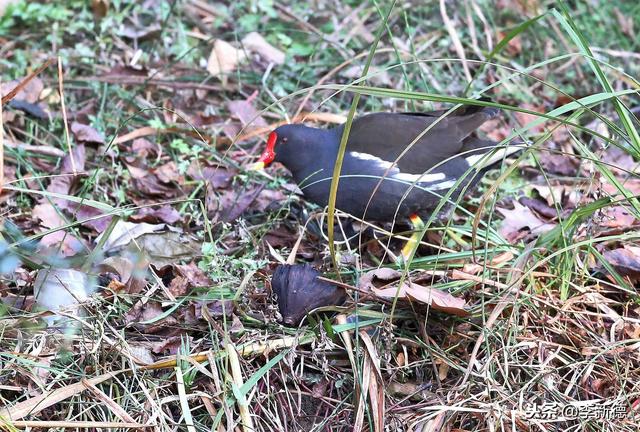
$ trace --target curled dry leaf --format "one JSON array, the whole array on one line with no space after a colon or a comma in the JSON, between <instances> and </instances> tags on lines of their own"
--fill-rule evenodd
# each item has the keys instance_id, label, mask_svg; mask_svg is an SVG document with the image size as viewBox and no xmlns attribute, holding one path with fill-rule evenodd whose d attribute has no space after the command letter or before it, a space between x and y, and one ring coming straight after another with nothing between
<instances>
[{"instance_id":1,"label":"curled dry leaf","mask_svg":"<svg viewBox=\"0 0 640 432\"><path fill-rule=\"evenodd\" d=\"M459 316L466 316L470 313L464 308L466 302L464 299L455 297L448 293L435 288L423 286L406 280L400 289L396 286L392 286L384 288L377 288L374 284L374 280L391 281L401 278L402 273L393 269L387 268L379 268L362 276L358 285L362 290L369 290L377 296L384 299L391 300L397 297L419 302L439 311Z\"/></svg>"},{"instance_id":2,"label":"curled dry leaf","mask_svg":"<svg viewBox=\"0 0 640 432\"><path fill-rule=\"evenodd\" d=\"M240 100L230 101L227 103L227 107L231 115L239 120L244 125L250 125L253 127L265 127L269 124L261 117L259 112L253 105L251 98L244 100Z\"/></svg>"},{"instance_id":3,"label":"curled dry leaf","mask_svg":"<svg viewBox=\"0 0 640 432\"><path fill-rule=\"evenodd\" d=\"M271 45L263 36L256 32L251 32L242 39L242 43L245 48L260 55L266 61L279 65L285 64L285 53Z\"/></svg>"},{"instance_id":4,"label":"curled dry leaf","mask_svg":"<svg viewBox=\"0 0 640 432\"><path fill-rule=\"evenodd\" d=\"M143 222L153 224L162 223L173 224L181 220L181 214L175 209L168 205L163 205L158 207L144 207L138 210L137 213L129 217L130 221L139 223Z\"/></svg>"},{"instance_id":5,"label":"curled dry leaf","mask_svg":"<svg viewBox=\"0 0 640 432\"><path fill-rule=\"evenodd\" d=\"M640 280L640 247L630 246L624 246L626 247L606 251L602 254L607 261L620 275L629 277L633 280Z\"/></svg>"},{"instance_id":6,"label":"curled dry leaf","mask_svg":"<svg viewBox=\"0 0 640 432\"><path fill-rule=\"evenodd\" d=\"M556 224L543 222L529 208L524 206L518 202L513 201L514 209L511 210L502 208L496 208L504 217L500 230L500 234L504 236L509 241L514 241L521 238L521 231L527 228L532 235L538 235L550 231Z\"/></svg>"},{"instance_id":7,"label":"curled dry leaf","mask_svg":"<svg viewBox=\"0 0 640 432\"><path fill-rule=\"evenodd\" d=\"M99 144L105 144L104 137L94 128L88 125L77 122L73 122L71 126L71 130L73 134L78 142L90 143Z\"/></svg>"},{"instance_id":8,"label":"curled dry leaf","mask_svg":"<svg viewBox=\"0 0 640 432\"><path fill-rule=\"evenodd\" d=\"M424 304L436 310L459 316L466 316L470 313L464 309L465 304L465 300L460 298L455 297L450 294L435 288L428 287L409 282L405 282L399 291L396 287L381 289L373 288L372 292L380 298L389 299L393 299L396 295L400 298L407 298Z\"/></svg>"},{"instance_id":9,"label":"curled dry leaf","mask_svg":"<svg viewBox=\"0 0 640 432\"><path fill-rule=\"evenodd\" d=\"M109 236L105 241L103 245L104 251L123 247L127 245L135 239L145 234L162 230L167 226L164 224L153 224L141 223L137 224L120 220L115 225ZM104 234L102 234L96 238L96 243L100 242Z\"/></svg>"},{"instance_id":10,"label":"curled dry leaf","mask_svg":"<svg viewBox=\"0 0 640 432\"><path fill-rule=\"evenodd\" d=\"M219 39L214 42L214 46L210 54L207 64L207 71L213 76L225 75L235 70L239 63L243 61L246 56L244 51L237 49L227 42Z\"/></svg>"}]
</instances>

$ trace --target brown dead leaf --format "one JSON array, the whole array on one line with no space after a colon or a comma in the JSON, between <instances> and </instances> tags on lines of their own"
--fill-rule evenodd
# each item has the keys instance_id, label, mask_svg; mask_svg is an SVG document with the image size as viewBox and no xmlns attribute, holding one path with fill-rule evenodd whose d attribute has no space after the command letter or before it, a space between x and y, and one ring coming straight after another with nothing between
<instances>
[{"instance_id":1,"label":"brown dead leaf","mask_svg":"<svg viewBox=\"0 0 640 432\"><path fill-rule=\"evenodd\" d=\"M507 44L506 50L511 56L515 56L519 55L522 51L522 39L519 35L512 38ZM497 40L500 41L507 35L503 32L499 31L497 33Z\"/></svg>"},{"instance_id":2,"label":"brown dead leaf","mask_svg":"<svg viewBox=\"0 0 640 432\"><path fill-rule=\"evenodd\" d=\"M534 121L539 120L540 116L528 113L520 112L514 112L514 115L521 126L525 126ZM528 110L543 113L545 112L544 108L539 106L531 105L533 104L524 103L521 107ZM530 133L539 133L543 132L545 128L543 123L527 130Z\"/></svg>"},{"instance_id":3,"label":"brown dead leaf","mask_svg":"<svg viewBox=\"0 0 640 432\"><path fill-rule=\"evenodd\" d=\"M460 316L466 316L470 313L464 309L465 303L464 299L455 297L448 293L434 288L423 286L410 282L405 282L399 291L397 287L392 287L381 289L373 288L372 292L379 297L386 299L393 299L397 296L399 298L405 298L419 302L432 308L443 312Z\"/></svg>"},{"instance_id":4,"label":"brown dead leaf","mask_svg":"<svg viewBox=\"0 0 640 432\"><path fill-rule=\"evenodd\" d=\"M243 61L246 56L244 51L237 49L227 42L219 39L214 42L214 46L210 54L207 65L207 71L213 76L225 75L235 70L239 63Z\"/></svg>"},{"instance_id":5,"label":"brown dead leaf","mask_svg":"<svg viewBox=\"0 0 640 432\"><path fill-rule=\"evenodd\" d=\"M538 214L548 219L553 219L557 217L558 213L556 209L545 202L539 199L535 199L527 197L523 197L519 199L519 202L530 209L534 211Z\"/></svg>"},{"instance_id":6,"label":"brown dead leaf","mask_svg":"<svg viewBox=\"0 0 640 432\"><path fill-rule=\"evenodd\" d=\"M634 215L629 210L622 206L616 206L612 207L609 207L602 210L602 221L598 224L601 227L612 229L631 229L637 221Z\"/></svg>"},{"instance_id":7,"label":"brown dead leaf","mask_svg":"<svg viewBox=\"0 0 640 432\"><path fill-rule=\"evenodd\" d=\"M260 116L260 112L253 107L253 99L249 98L245 100L240 100L230 101L227 103L227 107L231 115L239 120L244 125L250 125L254 127L267 127L267 122Z\"/></svg>"},{"instance_id":8,"label":"brown dead leaf","mask_svg":"<svg viewBox=\"0 0 640 432\"><path fill-rule=\"evenodd\" d=\"M66 223L62 216L58 212L54 206L50 203L45 201L40 204L35 205L32 211L32 216L39 220L42 227L50 229L60 227Z\"/></svg>"},{"instance_id":9,"label":"brown dead leaf","mask_svg":"<svg viewBox=\"0 0 640 432\"><path fill-rule=\"evenodd\" d=\"M511 210L502 208L496 208L504 217L500 230L500 234L506 238L510 243L521 237L521 231L527 228L532 235L538 235L553 229L556 223L546 223L539 219L529 208L524 206L518 202L513 201L514 209Z\"/></svg>"},{"instance_id":10,"label":"brown dead leaf","mask_svg":"<svg viewBox=\"0 0 640 432\"><path fill-rule=\"evenodd\" d=\"M271 45L263 36L256 32L251 32L242 39L243 46L249 50L256 53L265 60L270 63L273 63L277 65L282 65L285 61L285 53Z\"/></svg>"},{"instance_id":11,"label":"brown dead leaf","mask_svg":"<svg viewBox=\"0 0 640 432\"><path fill-rule=\"evenodd\" d=\"M201 162L194 161L189 167L187 171L188 176L195 180L204 180L209 182L214 189L223 189L229 187L233 178L237 173L237 171L221 166L202 166Z\"/></svg>"},{"instance_id":12,"label":"brown dead leaf","mask_svg":"<svg viewBox=\"0 0 640 432\"><path fill-rule=\"evenodd\" d=\"M170 280L167 287L174 297L181 297L186 295L195 288L208 287L212 285L212 282L206 274L193 262L185 265L174 264L163 267L158 270L158 273L165 281Z\"/></svg>"},{"instance_id":13,"label":"brown dead leaf","mask_svg":"<svg viewBox=\"0 0 640 432\"><path fill-rule=\"evenodd\" d=\"M36 103L40 100L40 96L44 88L44 84L42 80L36 77L27 83L14 97L14 99L23 100L30 103ZM21 80L15 80L7 82L1 84L0 92L3 97L20 84Z\"/></svg>"},{"instance_id":14,"label":"brown dead leaf","mask_svg":"<svg viewBox=\"0 0 640 432\"><path fill-rule=\"evenodd\" d=\"M92 127L88 125L77 122L73 122L71 126L71 130L75 137L78 142L98 144L105 144L104 138L97 130Z\"/></svg>"},{"instance_id":15,"label":"brown dead leaf","mask_svg":"<svg viewBox=\"0 0 640 432\"><path fill-rule=\"evenodd\" d=\"M38 247L38 253L44 255L49 255L49 252L59 253L66 257L74 256L83 251L85 247L82 242L72 235L62 230L60 230L45 235L40 240Z\"/></svg>"},{"instance_id":16,"label":"brown dead leaf","mask_svg":"<svg viewBox=\"0 0 640 432\"><path fill-rule=\"evenodd\" d=\"M177 182L177 183L184 182L184 178L180 174L177 167L176 162L171 161L154 169L154 173L160 181L164 183L168 183Z\"/></svg>"},{"instance_id":17,"label":"brown dead leaf","mask_svg":"<svg viewBox=\"0 0 640 432\"><path fill-rule=\"evenodd\" d=\"M160 152L160 146L156 143L150 141L144 138L137 138L133 140L131 146L131 150L135 155L141 159L155 158Z\"/></svg>"},{"instance_id":18,"label":"brown dead leaf","mask_svg":"<svg viewBox=\"0 0 640 432\"><path fill-rule=\"evenodd\" d=\"M634 280L640 280L640 247L630 246L625 246L625 247L612 250L604 251L603 256L607 261L620 275L629 277Z\"/></svg>"},{"instance_id":19,"label":"brown dead leaf","mask_svg":"<svg viewBox=\"0 0 640 432\"><path fill-rule=\"evenodd\" d=\"M140 223L144 222L152 224L163 223L172 225L181 220L181 216L179 212L169 205L163 205L158 207L144 207L138 210L137 213L129 217L129 221Z\"/></svg>"},{"instance_id":20,"label":"brown dead leaf","mask_svg":"<svg viewBox=\"0 0 640 432\"><path fill-rule=\"evenodd\" d=\"M633 16L627 16L621 12L618 7L614 7L614 13L619 26L621 32L632 38L636 37L634 30L634 20Z\"/></svg>"},{"instance_id":21,"label":"brown dead leaf","mask_svg":"<svg viewBox=\"0 0 640 432\"><path fill-rule=\"evenodd\" d=\"M399 290L397 286L391 286L380 288L376 287L375 280L387 282L401 279L402 273L396 270L389 268L378 268L361 276L358 285L360 289L371 292L380 298L392 300L397 296L422 303L435 309L443 312L460 316L467 316L469 312L464 309L465 304L465 300L460 298L455 297L448 293L434 288L424 286L405 280L404 284Z\"/></svg>"}]
</instances>

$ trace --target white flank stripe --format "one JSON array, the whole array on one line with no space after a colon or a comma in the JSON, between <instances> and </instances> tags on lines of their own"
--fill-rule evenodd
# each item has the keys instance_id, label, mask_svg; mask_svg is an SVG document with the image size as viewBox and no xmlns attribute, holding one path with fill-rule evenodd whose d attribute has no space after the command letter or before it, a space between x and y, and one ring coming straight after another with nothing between
<instances>
[{"instance_id":1,"label":"white flank stripe","mask_svg":"<svg viewBox=\"0 0 640 432\"><path fill-rule=\"evenodd\" d=\"M478 162L482 164L477 168L482 168L493 164L512 154L522 150L522 148L518 146L508 146L495 151L491 155L487 156L487 153L477 154L466 157L465 159L470 166L475 166Z\"/></svg>"},{"instance_id":2,"label":"white flank stripe","mask_svg":"<svg viewBox=\"0 0 640 432\"><path fill-rule=\"evenodd\" d=\"M372 161L376 163L381 167L386 169L394 165L393 164L380 158L370 154L358 152L349 152L349 156L350 155L355 158L366 161Z\"/></svg>"},{"instance_id":3,"label":"white flank stripe","mask_svg":"<svg viewBox=\"0 0 640 432\"><path fill-rule=\"evenodd\" d=\"M440 180L444 180L447 176L443 173L423 174L410 174L401 172L392 176L398 179L410 182L435 182Z\"/></svg>"}]
</instances>

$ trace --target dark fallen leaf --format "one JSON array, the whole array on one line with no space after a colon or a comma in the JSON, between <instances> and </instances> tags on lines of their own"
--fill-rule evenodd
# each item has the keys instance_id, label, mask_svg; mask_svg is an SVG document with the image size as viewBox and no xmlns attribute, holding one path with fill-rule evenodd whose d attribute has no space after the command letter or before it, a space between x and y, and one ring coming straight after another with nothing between
<instances>
[{"instance_id":1,"label":"dark fallen leaf","mask_svg":"<svg viewBox=\"0 0 640 432\"><path fill-rule=\"evenodd\" d=\"M231 115L239 120L244 126L249 125L253 127L266 127L268 124L260 115L253 105L253 98L250 97L246 100L241 100L231 101L227 103L227 107Z\"/></svg>"},{"instance_id":2,"label":"dark fallen leaf","mask_svg":"<svg viewBox=\"0 0 640 432\"><path fill-rule=\"evenodd\" d=\"M550 231L557 224L553 223L546 223L540 220L529 208L522 205L519 202L513 201L514 209L511 210L497 207L496 210L501 213L504 217L500 230L500 234L505 237L508 241L512 242L520 238L521 231L527 228L532 235L538 235Z\"/></svg>"},{"instance_id":3,"label":"dark fallen leaf","mask_svg":"<svg viewBox=\"0 0 640 432\"><path fill-rule=\"evenodd\" d=\"M179 171L175 162L171 161L158 167L153 170L153 172L160 181L164 183L174 183L172 182L180 183L184 183L184 178L180 175Z\"/></svg>"},{"instance_id":4,"label":"dark fallen leaf","mask_svg":"<svg viewBox=\"0 0 640 432\"><path fill-rule=\"evenodd\" d=\"M272 292L276 293L279 310L285 324L292 325L297 325L308 312L319 307L341 305L346 297L343 289L337 287L327 282L318 280L320 273L307 264L302 265L280 265L275 269L271 281Z\"/></svg>"},{"instance_id":5,"label":"dark fallen leaf","mask_svg":"<svg viewBox=\"0 0 640 432\"><path fill-rule=\"evenodd\" d=\"M132 141L131 147L131 151L138 157L142 159L155 158L159 154L160 150L160 146L156 143L154 143L144 138L138 138Z\"/></svg>"},{"instance_id":6,"label":"dark fallen leaf","mask_svg":"<svg viewBox=\"0 0 640 432\"><path fill-rule=\"evenodd\" d=\"M38 253L44 255L48 255L52 253L59 253L66 257L70 257L78 254L86 249L82 242L72 235L62 230L59 230L45 235L40 240L38 247Z\"/></svg>"},{"instance_id":7,"label":"dark fallen leaf","mask_svg":"<svg viewBox=\"0 0 640 432\"><path fill-rule=\"evenodd\" d=\"M600 227L612 229L631 229L637 221L637 220L631 211L622 206L614 206L603 209L601 222L599 223Z\"/></svg>"},{"instance_id":8,"label":"dark fallen leaf","mask_svg":"<svg viewBox=\"0 0 640 432\"><path fill-rule=\"evenodd\" d=\"M174 297L180 297L186 295L195 288L210 287L212 282L206 274L193 262L185 265L172 264L164 267L158 270L158 274L162 276L166 284L169 279L168 288Z\"/></svg>"},{"instance_id":9,"label":"dark fallen leaf","mask_svg":"<svg viewBox=\"0 0 640 432\"><path fill-rule=\"evenodd\" d=\"M160 34L161 28L159 24L154 24L145 28L141 28L125 27L120 30L119 35L125 38L135 40L146 40L154 38Z\"/></svg>"},{"instance_id":10,"label":"dark fallen leaf","mask_svg":"<svg viewBox=\"0 0 640 432\"><path fill-rule=\"evenodd\" d=\"M579 160L575 157L570 155L544 152L540 152L540 162L545 171L549 173L564 176L575 176L579 166Z\"/></svg>"},{"instance_id":11,"label":"dark fallen leaf","mask_svg":"<svg viewBox=\"0 0 640 432\"><path fill-rule=\"evenodd\" d=\"M207 189L207 195L206 204L209 215L215 220L220 219L226 222L233 221L240 217L249 207L258 196L265 185L261 185L254 189L249 189L229 190L218 196L209 186Z\"/></svg>"},{"instance_id":12,"label":"dark fallen leaf","mask_svg":"<svg viewBox=\"0 0 640 432\"><path fill-rule=\"evenodd\" d=\"M401 279L402 273L394 269L382 267L364 274L360 279L358 285L360 289L371 292L380 298L391 300L397 296L400 299L404 298L421 303L439 311L460 316L466 316L470 313L464 308L465 304L465 299L455 297L444 291L430 287L420 285L406 280L401 288L397 286L388 286L390 281ZM383 281L386 286L378 288L375 283L377 281Z\"/></svg>"},{"instance_id":13,"label":"dark fallen leaf","mask_svg":"<svg viewBox=\"0 0 640 432\"><path fill-rule=\"evenodd\" d=\"M628 246L612 250L604 251L603 256L607 261L620 275L629 277L634 280L640 280L640 247Z\"/></svg>"},{"instance_id":14,"label":"dark fallen leaf","mask_svg":"<svg viewBox=\"0 0 640 432\"><path fill-rule=\"evenodd\" d=\"M92 127L88 125L77 122L73 122L71 126L71 130L75 137L78 142L98 144L105 144L104 138L97 130Z\"/></svg>"},{"instance_id":15,"label":"dark fallen leaf","mask_svg":"<svg viewBox=\"0 0 640 432\"><path fill-rule=\"evenodd\" d=\"M27 101L16 99L14 99L9 102L8 106L16 110L21 111L30 116L34 118L43 120L48 118L48 115L40 105L41 104L27 102Z\"/></svg>"},{"instance_id":16,"label":"dark fallen leaf","mask_svg":"<svg viewBox=\"0 0 640 432\"><path fill-rule=\"evenodd\" d=\"M153 224L160 223L166 223L172 225L182 219L179 212L169 205L163 205L158 207L144 207L138 210L137 213L129 217L129 220L133 222L144 222Z\"/></svg>"},{"instance_id":17,"label":"dark fallen leaf","mask_svg":"<svg viewBox=\"0 0 640 432\"><path fill-rule=\"evenodd\" d=\"M220 166L202 166L201 162L195 161L189 166L187 173L188 176L195 180L204 180L210 183L214 189L225 189L230 185L233 178L238 172L229 168Z\"/></svg>"},{"instance_id":18,"label":"dark fallen leaf","mask_svg":"<svg viewBox=\"0 0 640 432\"><path fill-rule=\"evenodd\" d=\"M17 99L25 101L29 103L37 103L40 99L40 95L44 89L44 83L40 78L36 77L28 82L14 97L13 99ZM0 87L0 93L3 97L20 84L21 80L10 81L2 83Z\"/></svg>"},{"instance_id":19,"label":"dark fallen leaf","mask_svg":"<svg viewBox=\"0 0 640 432\"><path fill-rule=\"evenodd\" d=\"M223 317L231 318L235 307L234 302L230 300L208 300L204 301L198 301L194 302L189 306L193 309L191 312L194 320L199 321L208 321L208 317L219 319Z\"/></svg>"},{"instance_id":20,"label":"dark fallen leaf","mask_svg":"<svg viewBox=\"0 0 640 432\"><path fill-rule=\"evenodd\" d=\"M401 298L407 298L421 303L439 311L459 316L466 316L470 313L464 307L466 303L464 299L455 297L444 291L410 282L405 282L401 288L393 287L381 289L375 288L371 291L378 297L390 300L396 297Z\"/></svg>"},{"instance_id":21,"label":"dark fallen leaf","mask_svg":"<svg viewBox=\"0 0 640 432\"><path fill-rule=\"evenodd\" d=\"M544 217L551 219L556 218L558 215L556 209L545 202L541 200L527 197L523 197L519 199L520 203Z\"/></svg>"}]
</instances>

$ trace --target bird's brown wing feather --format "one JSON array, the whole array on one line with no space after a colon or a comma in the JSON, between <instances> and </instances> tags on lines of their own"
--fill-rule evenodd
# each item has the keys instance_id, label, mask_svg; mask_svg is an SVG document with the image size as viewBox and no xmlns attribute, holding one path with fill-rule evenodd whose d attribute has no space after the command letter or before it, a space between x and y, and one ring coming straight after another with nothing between
<instances>
[{"instance_id":1,"label":"bird's brown wing feather","mask_svg":"<svg viewBox=\"0 0 640 432\"><path fill-rule=\"evenodd\" d=\"M465 106L443 117L447 111L440 111L421 113L374 113L358 118L353 122L347 149L351 151L368 153L388 161L395 161L409 145L426 129L430 128L398 161L398 166L402 172L418 174L465 150L465 139L472 135L484 122L497 114L497 109Z\"/></svg>"}]
</instances>

